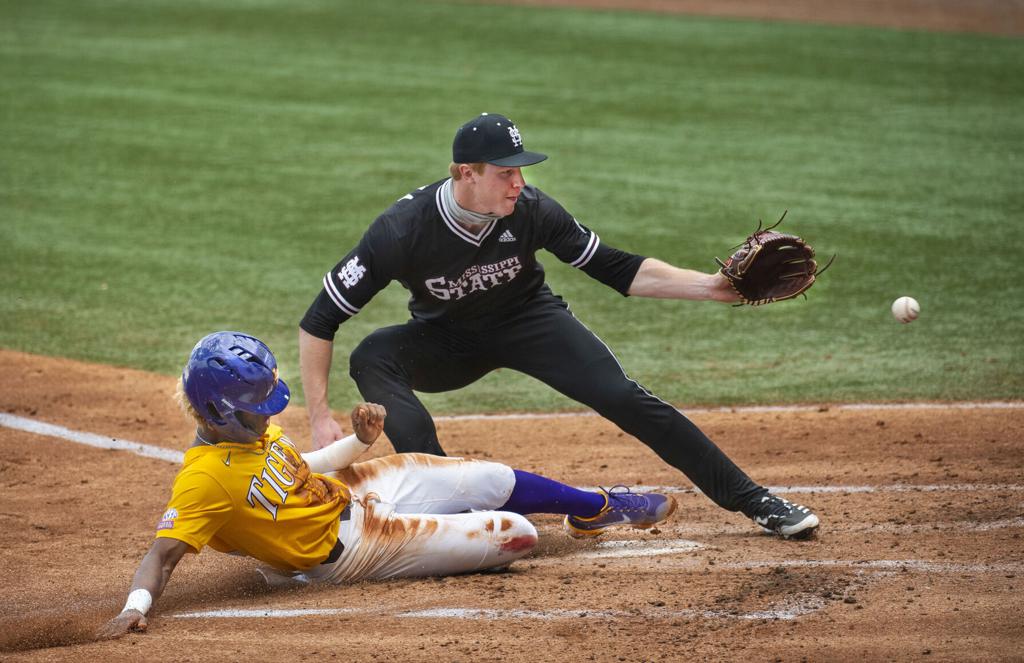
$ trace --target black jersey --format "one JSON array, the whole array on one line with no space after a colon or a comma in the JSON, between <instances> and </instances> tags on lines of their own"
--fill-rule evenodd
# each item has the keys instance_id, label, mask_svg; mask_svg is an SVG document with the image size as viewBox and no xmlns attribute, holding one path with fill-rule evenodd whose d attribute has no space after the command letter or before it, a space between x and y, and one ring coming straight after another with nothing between
<instances>
[{"instance_id":1,"label":"black jersey","mask_svg":"<svg viewBox=\"0 0 1024 663\"><path fill-rule=\"evenodd\" d=\"M444 203L440 187L450 185L449 178L418 189L400 199L374 221L358 243L323 279L323 289L299 325L311 335L331 341L340 324L360 311L374 295L394 280L410 291L409 309L414 319L479 328L499 322L504 317L526 305L540 294L550 292L545 283L544 268L534 255L541 248L625 295L644 257L602 245L598 235L576 221L560 204L533 186L524 186L511 215L495 220L473 232L459 225Z\"/></svg>"}]
</instances>

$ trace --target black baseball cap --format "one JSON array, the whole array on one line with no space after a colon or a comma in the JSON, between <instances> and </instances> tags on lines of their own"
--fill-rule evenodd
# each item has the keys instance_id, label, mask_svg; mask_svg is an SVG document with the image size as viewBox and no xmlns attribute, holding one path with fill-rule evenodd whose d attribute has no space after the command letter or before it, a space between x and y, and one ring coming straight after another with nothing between
<instances>
[{"instance_id":1,"label":"black baseball cap","mask_svg":"<svg viewBox=\"0 0 1024 663\"><path fill-rule=\"evenodd\" d=\"M504 115L483 113L458 128L453 143L453 163L473 163L484 162L499 166L528 166L548 159L546 154L524 151L522 139L514 123Z\"/></svg>"}]
</instances>

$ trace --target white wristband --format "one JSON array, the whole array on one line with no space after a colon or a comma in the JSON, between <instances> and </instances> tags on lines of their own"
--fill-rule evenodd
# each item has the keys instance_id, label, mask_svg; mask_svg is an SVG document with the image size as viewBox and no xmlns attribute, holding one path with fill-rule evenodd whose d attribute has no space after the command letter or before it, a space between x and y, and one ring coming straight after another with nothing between
<instances>
[{"instance_id":1,"label":"white wristband","mask_svg":"<svg viewBox=\"0 0 1024 663\"><path fill-rule=\"evenodd\" d=\"M151 607L153 599L151 593L145 589L135 589L128 596L127 601L121 613L130 610L136 610L145 615Z\"/></svg>"}]
</instances>

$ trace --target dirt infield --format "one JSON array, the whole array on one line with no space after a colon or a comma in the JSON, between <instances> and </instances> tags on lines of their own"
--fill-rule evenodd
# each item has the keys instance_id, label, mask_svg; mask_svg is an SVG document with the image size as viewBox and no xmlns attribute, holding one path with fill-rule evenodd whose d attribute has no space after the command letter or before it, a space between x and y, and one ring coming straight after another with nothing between
<instances>
[{"instance_id":1,"label":"dirt infield","mask_svg":"<svg viewBox=\"0 0 1024 663\"><path fill-rule=\"evenodd\" d=\"M0 479L4 488L0 649L9 660L265 660L272 655L304 660L447 661L918 660L1021 660L1024 532L1024 409L852 410L824 407L802 412L701 413L692 416L753 477L815 507L824 521L818 538L799 544L765 536L741 516L718 509L648 450L597 417L488 421L442 421L440 433L449 453L486 457L583 486L626 482L676 490L682 507L668 524L651 532L620 531L586 543L566 538L556 517L535 518L542 539L537 551L505 573L324 588L269 589L252 561L209 552L183 560L155 612L150 632L115 642L91 643L90 633L120 609L132 574L149 543L168 496L176 464L0 426ZM190 428L169 400L173 380L152 374L0 351L8 370L0 395L0 413L177 450L185 449ZM302 409L293 408L281 420L297 441L308 432ZM387 442L374 446L374 456L390 451Z\"/></svg>"}]
</instances>

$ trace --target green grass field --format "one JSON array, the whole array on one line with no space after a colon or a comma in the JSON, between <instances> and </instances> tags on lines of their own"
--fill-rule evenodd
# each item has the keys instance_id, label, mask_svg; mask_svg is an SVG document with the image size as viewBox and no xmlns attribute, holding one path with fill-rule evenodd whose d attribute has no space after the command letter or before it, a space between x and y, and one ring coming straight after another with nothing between
<instances>
[{"instance_id":1,"label":"green grass field","mask_svg":"<svg viewBox=\"0 0 1024 663\"><path fill-rule=\"evenodd\" d=\"M199 336L229 327L257 334L273 347L298 394L297 322L319 289L321 276L354 244L374 217L401 194L444 176L454 129L479 111L504 112L518 123L529 148L552 156L525 174L614 246L708 271L763 218L771 221L788 208L786 229L799 233L836 262L805 299L752 310L707 303L626 299L547 255L549 282L615 351L630 374L661 396L680 405L938 399L1002 399L1024 397L1024 271L1014 253L1024 244L1024 40L1007 38L651 15L385 0L374 3L303 0L92 2L0 2L0 234L8 258L0 276L0 347L175 374ZM504 370L463 391L424 398L435 413L570 409L578 406L524 377ZM347 375L347 353L369 330L406 319L405 292L395 283L339 331L331 401L342 410L358 397ZM922 302L921 320L901 326L888 313L890 301L906 293Z\"/></svg>"}]
</instances>

